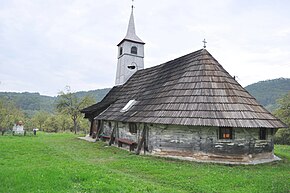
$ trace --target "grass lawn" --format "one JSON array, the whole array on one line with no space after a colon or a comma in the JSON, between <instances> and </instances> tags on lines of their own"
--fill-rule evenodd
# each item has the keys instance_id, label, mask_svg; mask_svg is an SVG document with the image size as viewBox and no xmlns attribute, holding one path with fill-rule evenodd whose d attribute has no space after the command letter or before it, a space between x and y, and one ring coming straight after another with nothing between
<instances>
[{"instance_id":1,"label":"grass lawn","mask_svg":"<svg viewBox=\"0 0 290 193\"><path fill-rule=\"evenodd\" d=\"M0 193L17 192L17 193L28 192L129 192L206 192L210 193L215 192L239 192L243 193L248 192L256 192L263 193L270 192L281 193L290 191L290 146L275 146L275 154L284 159L278 162L252 166L231 166L216 164L191 162L147 156L137 156L133 154L115 147L107 147L104 142L91 143L77 139L77 136L72 134L58 134L38 133L38 136L0 136Z\"/></svg>"}]
</instances>

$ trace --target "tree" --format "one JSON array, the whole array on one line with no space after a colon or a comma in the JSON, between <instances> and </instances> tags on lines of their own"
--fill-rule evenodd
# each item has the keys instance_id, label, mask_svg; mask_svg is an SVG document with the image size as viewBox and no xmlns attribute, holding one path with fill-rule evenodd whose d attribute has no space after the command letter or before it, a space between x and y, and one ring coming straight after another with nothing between
<instances>
[{"instance_id":1,"label":"tree","mask_svg":"<svg viewBox=\"0 0 290 193\"><path fill-rule=\"evenodd\" d=\"M54 116L56 116L56 119L59 125L59 130L66 131L64 130L69 129L73 128L73 126L71 122L70 116L69 116L65 114L58 113Z\"/></svg>"},{"instance_id":2,"label":"tree","mask_svg":"<svg viewBox=\"0 0 290 193\"><path fill-rule=\"evenodd\" d=\"M56 115L52 115L46 119L44 123L45 127L45 131L48 132L58 132L60 127L60 123L59 120L58 120Z\"/></svg>"},{"instance_id":3,"label":"tree","mask_svg":"<svg viewBox=\"0 0 290 193\"><path fill-rule=\"evenodd\" d=\"M37 127L41 130L43 130L43 126L45 122L51 115L47 112L43 111L41 111L37 112L32 118L32 121L36 127Z\"/></svg>"},{"instance_id":4,"label":"tree","mask_svg":"<svg viewBox=\"0 0 290 193\"><path fill-rule=\"evenodd\" d=\"M83 132L88 133L89 133L90 127L90 121L87 119L81 119L80 122L80 127Z\"/></svg>"},{"instance_id":5,"label":"tree","mask_svg":"<svg viewBox=\"0 0 290 193\"><path fill-rule=\"evenodd\" d=\"M274 113L275 117L276 116L284 122L289 127L290 127L290 93L289 91L286 95L277 101L279 105L279 109L277 109ZM288 128L283 128L285 129L279 129L275 136L275 139L276 143L283 144L289 144L290 146L290 129Z\"/></svg>"},{"instance_id":6,"label":"tree","mask_svg":"<svg viewBox=\"0 0 290 193\"><path fill-rule=\"evenodd\" d=\"M0 99L0 127L5 128L5 129L12 128L15 123L21 120L22 122L24 119L24 113L19 109L18 109L13 101L1 98Z\"/></svg>"},{"instance_id":7,"label":"tree","mask_svg":"<svg viewBox=\"0 0 290 193\"><path fill-rule=\"evenodd\" d=\"M73 93L71 92L69 87L66 87L66 91L61 91L58 96L58 100L56 102L56 107L58 111L59 112L63 114L69 115L71 119L73 122L73 126L75 134L77 133L78 126L79 122L79 118L83 115L80 112L80 110L94 103L94 99L90 96L86 96L79 98Z\"/></svg>"}]
</instances>

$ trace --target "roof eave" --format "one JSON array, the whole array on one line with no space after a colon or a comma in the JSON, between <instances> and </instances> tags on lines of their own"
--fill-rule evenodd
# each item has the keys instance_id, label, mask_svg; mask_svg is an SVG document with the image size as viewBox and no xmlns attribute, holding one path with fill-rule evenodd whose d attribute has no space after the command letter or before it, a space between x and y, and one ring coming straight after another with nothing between
<instances>
[{"instance_id":1,"label":"roof eave","mask_svg":"<svg viewBox=\"0 0 290 193\"><path fill-rule=\"evenodd\" d=\"M121 45L125 40L130 42L142 44L144 45L145 43L142 41L137 41L129 39L124 38L121 42L117 44L117 46Z\"/></svg>"}]
</instances>

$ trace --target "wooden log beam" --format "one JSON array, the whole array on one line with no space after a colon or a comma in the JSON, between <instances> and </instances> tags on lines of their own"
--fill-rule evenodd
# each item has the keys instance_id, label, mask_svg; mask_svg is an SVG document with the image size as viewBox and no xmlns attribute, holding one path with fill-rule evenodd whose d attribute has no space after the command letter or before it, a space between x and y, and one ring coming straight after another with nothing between
<instances>
[{"instance_id":1,"label":"wooden log beam","mask_svg":"<svg viewBox=\"0 0 290 193\"><path fill-rule=\"evenodd\" d=\"M101 136L100 135L102 134L103 128L103 122L104 121L100 120L100 124L98 125L97 136L96 134L97 137L95 138L100 139Z\"/></svg>"},{"instance_id":2,"label":"wooden log beam","mask_svg":"<svg viewBox=\"0 0 290 193\"><path fill-rule=\"evenodd\" d=\"M136 151L136 155L139 155L143 144L144 144L146 137L146 132L147 126L148 125L144 124L144 127L142 131L141 138L138 143Z\"/></svg>"},{"instance_id":3,"label":"wooden log beam","mask_svg":"<svg viewBox=\"0 0 290 193\"><path fill-rule=\"evenodd\" d=\"M92 136L93 132L92 133L94 120L93 118L90 118L90 124L91 122L90 127L89 136Z\"/></svg>"},{"instance_id":4,"label":"wooden log beam","mask_svg":"<svg viewBox=\"0 0 290 193\"><path fill-rule=\"evenodd\" d=\"M112 145L115 140L115 136L114 136L117 125L115 124L114 123L114 127L110 136L109 146L111 146L111 143Z\"/></svg>"}]
</instances>

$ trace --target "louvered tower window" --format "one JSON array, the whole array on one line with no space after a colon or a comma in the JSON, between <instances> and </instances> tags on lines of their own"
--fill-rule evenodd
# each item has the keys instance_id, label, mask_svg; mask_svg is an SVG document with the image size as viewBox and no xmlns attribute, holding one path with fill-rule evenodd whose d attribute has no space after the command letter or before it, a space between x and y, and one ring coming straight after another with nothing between
<instances>
[{"instance_id":1,"label":"louvered tower window","mask_svg":"<svg viewBox=\"0 0 290 193\"><path fill-rule=\"evenodd\" d=\"M131 54L137 54L137 47L136 46L132 46L131 49Z\"/></svg>"}]
</instances>

